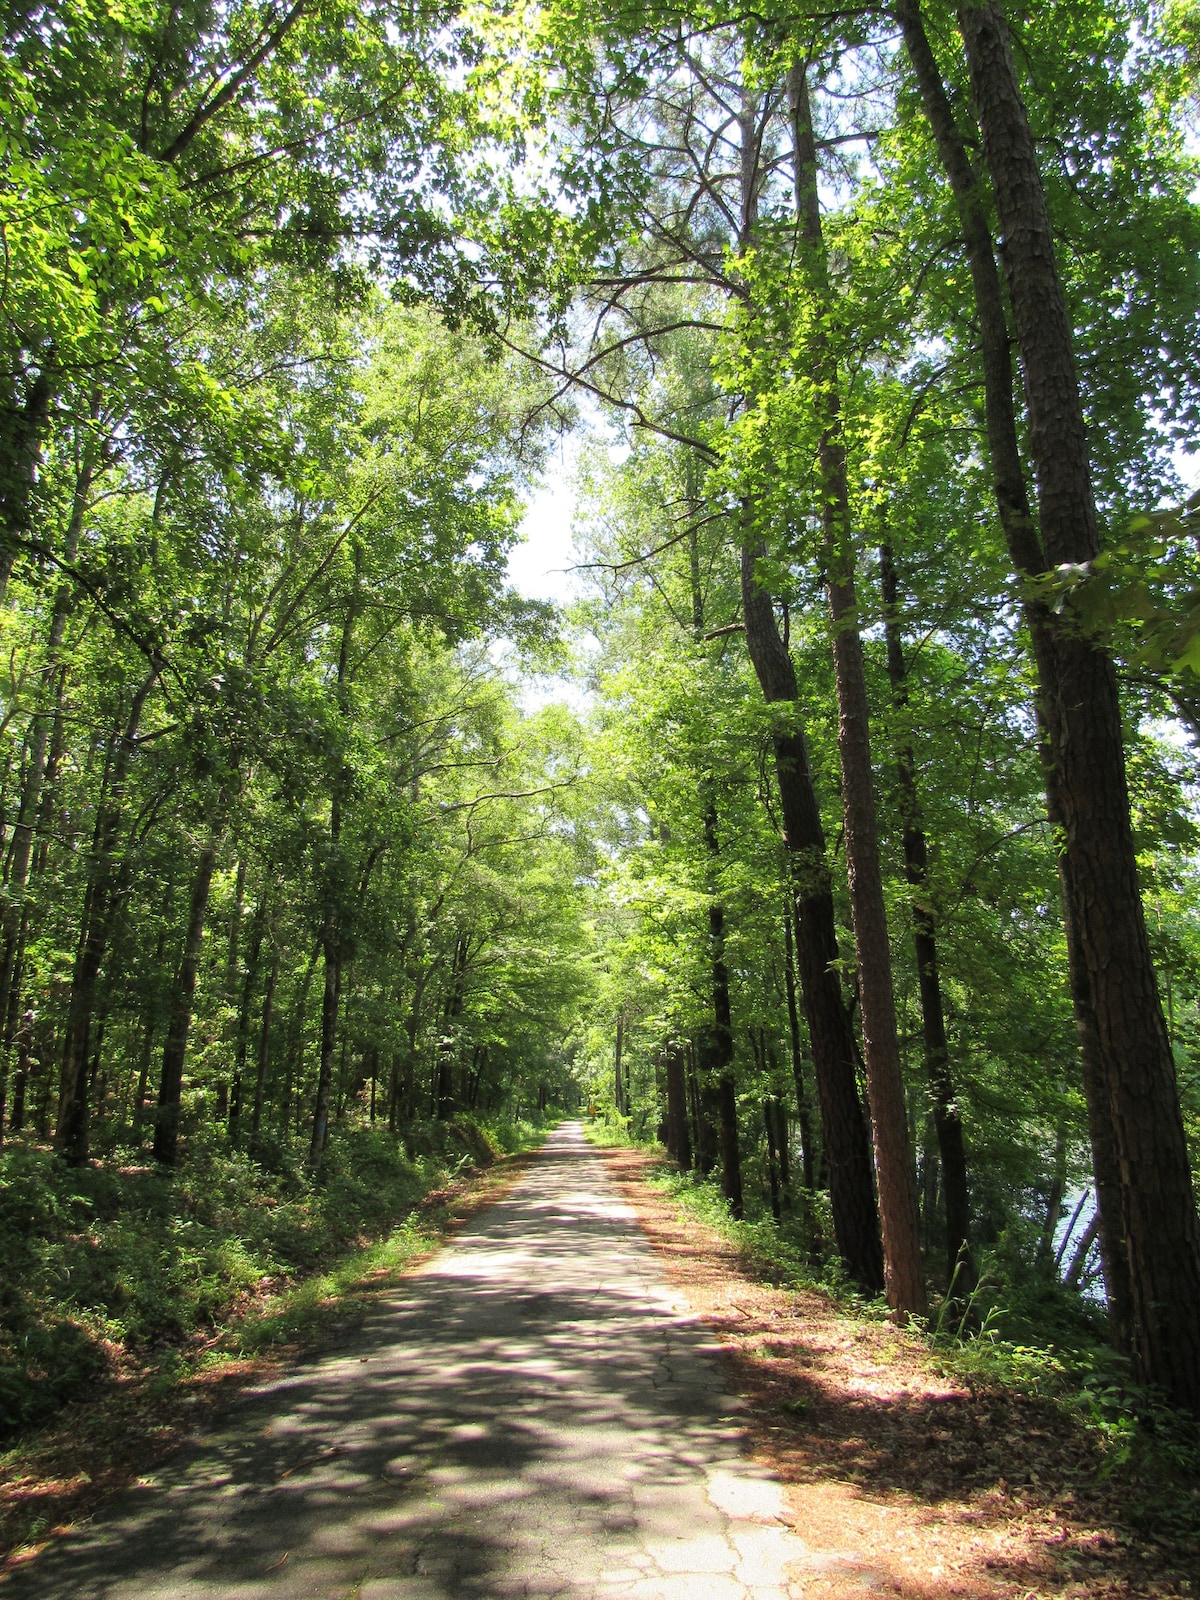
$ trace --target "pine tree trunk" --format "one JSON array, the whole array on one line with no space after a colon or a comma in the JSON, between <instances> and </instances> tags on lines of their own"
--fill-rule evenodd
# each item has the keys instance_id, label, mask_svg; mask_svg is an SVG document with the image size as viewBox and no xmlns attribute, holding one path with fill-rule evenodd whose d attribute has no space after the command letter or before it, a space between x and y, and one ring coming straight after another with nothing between
<instances>
[{"instance_id":1,"label":"pine tree trunk","mask_svg":"<svg viewBox=\"0 0 1200 1600\"><path fill-rule=\"evenodd\" d=\"M173 985L167 1035L162 1064L153 1146L154 1160L164 1166L174 1166L177 1158L182 1082L206 917L219 840L215 833L201 849L192 882L188 921L180 963Z\"/></svg>"},{"instance_id":2,"label":"pine tree trunk","mask_svg":"<svg viewBox=\"0 0 1200 1600\"><path fill-rule=\"evenodd\" d=\"M776 724L773 741L785 846L788 850L796 901L796 959L813 1058L836 1245L849 1274L870 1294L883 1288L883 1265L868 1132L858 1091L855 1042L838 975L839 955L829 867L804 734L786 731L782 722ZM769 594L757 581L755 570L759 549L749 544L742 551L743 616L748 651L766 702L793 707L793 726L798 697L793 665L778 631Z\"/></svg>"},{"instance_id":3,"label":"pine tree trunk","mask_svg":"<svg viewBox=\"0 0 1200 1600\"><path fill-rule=\"evenodd\" d=\"M1055 675L1046 712L1069 859L1066 886L1091 1000L1101 1064L1115 1137L1130 1280L1133 1354L1139 1377L1162 1388L1175 1402L1200 1414L1200 1233L1175 1069L1146 931L1132 834L1116 673L1110 656L1072 624L1069 609L1053 634ZM1073 358L1072 333L1055 261L1054 240L1032 137L1015 70L1004 13L996 4L960 7L959 20L1003 237L1003 255L1024 375L1026 407L1045 555L1049 566L1088 563L1099 549L1087 438Z\"/></svg>"},{"instance_id":4,"label":"pine tree trunk","mask_svg":"<svg viewBox=\"0 0 1200 1600\"><path fill-rule=\"evenodd\" d=\"M795 184L799 242L797 254L817 315L816 330L809 336L807 354L823 430L818 451L826 585L831 623L846 858L855 942L864 1055L869 1091L888 1303L896 1313L922 1315L927 1308L921 1257L913 1159L909 1140L873 786L868 705L855 589L854 558L836 361L824 330L833 307L817 189L817 160L805 68L799 66L788 74L788 96L793 119Z\"/></svg>"},{"instance_id":5,"label":"pine tree trunk","mask_svg":"<svg viewBox=\"0 0 1200 1600\"><path fill-rule=\"evenodd\" d=\"M987 436L996 504L1014 568L1019 575L1033 577L1048 568L1030 506L1016 428L1009 332L985 199L924 28L919 0L901 0L896 9L930 126L958 208L979 322ZM1131 1351L1132 1312L1116 1143L1091 993L1075 925L1074 901L1068 889L1069 861L1061 851L1058 858L1070 973L1100 1217L1100 1236L1111 1336L1118 1351ZM1044 607L1031 601L1023 607L1037 669L1039 709L1048 743L1056 747L1060 740L1050 735L1057 672L1053 638L1055 619ZM1054 752L1048 749L1044 764L1048 815L1057 838L1065 837Z\"/></svg>"}]
</instances>

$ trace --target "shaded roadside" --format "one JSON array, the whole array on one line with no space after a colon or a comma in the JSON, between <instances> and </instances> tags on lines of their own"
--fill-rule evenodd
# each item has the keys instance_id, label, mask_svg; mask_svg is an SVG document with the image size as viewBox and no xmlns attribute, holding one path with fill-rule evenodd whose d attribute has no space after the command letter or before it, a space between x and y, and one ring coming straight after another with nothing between
<instances>
[{"instance_id":1,"label":"shaded roadside","mask_svg":"<svg viewBox=\"0 0 1200 1600\"><path fill-rule=\"evenodd\" d=\"M758 1458L787 1484L799 1531L816 1547L854 1545L887 1576L893 1592L918 1600L955 1595L1013 1600L1114 1600L1120 1596L1187 1597L1200 1591L1200 1487L1193 1499L1194 1513L1154 1505L1155 1486L1121 1471L1105 1438L1058 1403L965 1373L886 1321L840 1307L820 1294L768 1284L728 1241L646 1181L660 1164L642 1150L606 1149L610 1171L663 1260L667 1274L721 1339L730 1387L749 1401L742 1416ZM820 1588L805 1587L806 1600L818 1600Z\"/></svg>"},{"instance_id":2,"label":"shaded roadside","mask_svg":"<svg viewBox=\"0 0 1200 1600\"><path fill-rule=\"evenodd\" d=\"M185 1442L218 1424L245 1391L302 1360L340 1347L403 1277L478 1212L499 1199L536 1159L536 1149L501 1157L487 1170L474 1169L423 1196L406 1222L382 1240L346 1253L340 1261L283 1294L264 1293L241 1304L238 1315L204 1339L153 1354L140 1369L126 1367L65 1410L52 1426L28 1437L0 1459L0 1574L14 1569L120 1492L137 1484Z\"/></svg>"}]
</instances>

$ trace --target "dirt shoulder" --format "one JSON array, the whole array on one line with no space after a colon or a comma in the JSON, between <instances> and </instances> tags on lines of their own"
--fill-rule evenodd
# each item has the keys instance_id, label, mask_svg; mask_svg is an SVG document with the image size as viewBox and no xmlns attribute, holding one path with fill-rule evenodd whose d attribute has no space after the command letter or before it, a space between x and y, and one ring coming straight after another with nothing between
<instances>
[{"instance_id":1,"label":"dirt shoulder","mask_svg":"<svg viewBox=\"0 0 1200 1600\"><path fill-rule=\"evenodd\" d=\"M879 1320L858 1316L819 1294L775 1287L763 1280L725 1239L684 1212L668 1195L644 1182L659 1163L641 1150L604 1150L610 1171L662 1259L665 1273L722 1341L731 1390L745 1398L743 1417L753 1454L776 1472L787 1488L797 1531L814 1550L851 1553L877 1574L877 1591L919 1600L958 1596L981 1600L1112 1600L1127 1596L1186 1597L1200 1593L1200 1544L1186 1535L1139 1533L1131 1516L1129 1490L1108 1476L1097 1438L1059 1406L995 1385L965 1383L939 1373L937 1360L919 1340ZM804 1588L805 1600L845 1594L837 1580L818 1580Z\"/></svg>"},{"instance_id":2,"label":"dirt shoulder","mask_svg":"<svg viewBox=\"0 0 1200 1600\"><path fill-rule=\"evenodd\" d=\"M423 1197L401 1251L390 1262L385 1244L368 1244L319 1277L329 1291L304 1297L303 1314L298 1316L282 1295L241 1304L238 1317L203 1340L163 1353L143 1367L120 1366L91 1396L70 1406L52 1426L28 1437L0 1458L0 1574L36 1555L48 1541L89 1516L106 1500L137 1482L186 1440L212 1428L245 1391L300 1359L336 1347L348 1338L371 1307L481 1209L500 1199L536 1158L536 1150L500 1158L485 1171L476 1170ZM283 1336L249 1358L230 1353L252 1320L261 1328L277 1316Z\"/></svg>"}]
</instances>

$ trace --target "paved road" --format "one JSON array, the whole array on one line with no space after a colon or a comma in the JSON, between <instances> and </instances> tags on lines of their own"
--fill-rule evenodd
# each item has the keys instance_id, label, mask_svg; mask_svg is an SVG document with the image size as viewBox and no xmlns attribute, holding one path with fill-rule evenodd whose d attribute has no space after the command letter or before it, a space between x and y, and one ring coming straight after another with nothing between
<instances>
[{"instance_id":1,"label":"paved road","mask_svg":"<svg viewBox=\"0 0 1200 1600\"><path fill-rule=\"evenodd\" d=\"M380 1306L350 1348L307 1365L255 1392L220 1433L177 1455L151 1486L132 1492L3 1585L4 1600L503 1600L535 1596L621 1600L789 1600L813 1580L843 1574L850 1594L867 1575L807 1547L782 1521L782 1490L741 1459L734 1404L723 1392L712 1341L665 1283L654 1256L576 1123L559 1128L525 1178Z\"/></svg>"}]
</instances>

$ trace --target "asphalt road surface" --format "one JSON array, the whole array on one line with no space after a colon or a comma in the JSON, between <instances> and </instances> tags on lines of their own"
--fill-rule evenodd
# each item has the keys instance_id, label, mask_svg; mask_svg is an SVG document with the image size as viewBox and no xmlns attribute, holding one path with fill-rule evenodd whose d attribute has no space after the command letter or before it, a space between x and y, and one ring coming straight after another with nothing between
<instances>
[{"instance_id":1,"label":"asphalt road surface","mask_svg":"<svg viewBox=\"0 0 1200 1600\"><path fill-rule=\"evenodd\" d=\"M602 1596L612 1600L794 1600L810 1583L860 1595L873 1579L849 1557L809 1550L787 1514L780 1486L741 1456L735 1401L724 1393L713 1341L664 1280L658 1262L576 1122L556 1130L525 1177L383 1303L346 1348L297 1368L240 1403L221 1432L181 1450L148 1485L128 1493L2 1585L4 1600L464 1600Z\"/></svg>"}]
</instances>

